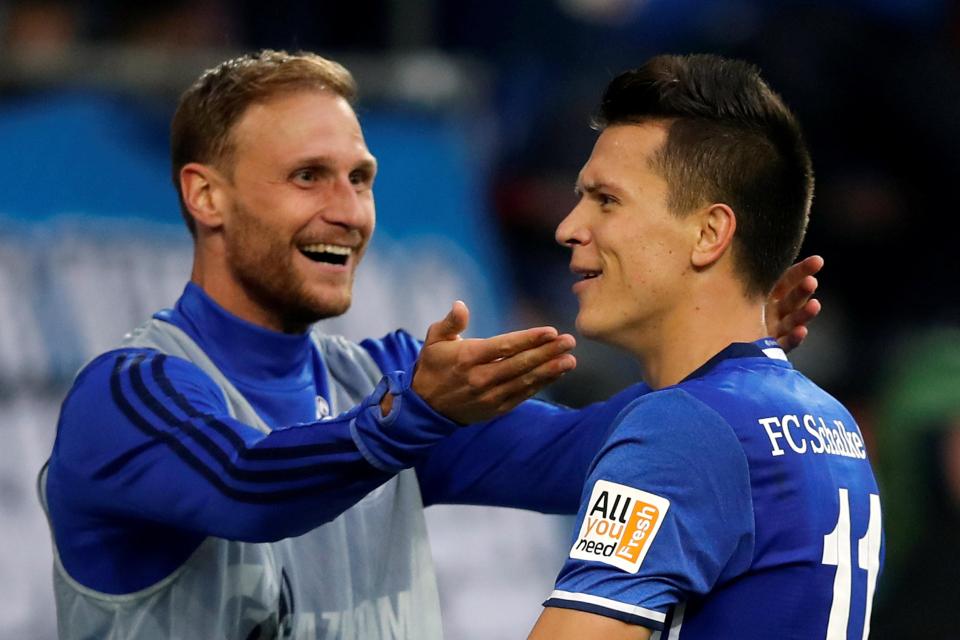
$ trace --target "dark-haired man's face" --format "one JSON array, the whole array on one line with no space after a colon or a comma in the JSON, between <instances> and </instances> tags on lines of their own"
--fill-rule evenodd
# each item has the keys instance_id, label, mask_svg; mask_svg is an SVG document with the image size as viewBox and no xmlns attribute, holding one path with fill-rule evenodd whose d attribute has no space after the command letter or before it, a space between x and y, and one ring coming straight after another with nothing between
<instances>
[{"instance_id":1,"label":"dark-haired man's face","mask_svg":"<svg viewBox=\"0 0 960 640\"><path fill-rule=\"evenodd\" d=\"M687 277L691 272L690 249L697 233L686 218L672 214L667 205L668 187L664 178L652 168L650 159L666 140L666 128L650 122L642 125L617 125L606 128L599 137L588 161L581 171L577 183L580 201L557 228L557 242L572 248L571 268L581 279L572 286L580 305L576 326L583 335L622 347L636 354L668 324L677 300L685 294Z\"/></svg>"},{"instance_id":2,"label":"dark-haired man's face","mask_svg":"<svg viewBox=\"0 0 960 640\"><path fill-rule=\"evenodd\" d=\"M232 173L223 225L224 256L235 287L250 303L249 319L277 330L296 331L319 319L343 314L350 305L355 271L374 229L375 213L372 186L376 170L375 161L367 149L359 123L350 105L342 98L325 91L301 91L276 97L264 103L251 105L231 131L234 148Z\"/></svg>"}]
</instances>

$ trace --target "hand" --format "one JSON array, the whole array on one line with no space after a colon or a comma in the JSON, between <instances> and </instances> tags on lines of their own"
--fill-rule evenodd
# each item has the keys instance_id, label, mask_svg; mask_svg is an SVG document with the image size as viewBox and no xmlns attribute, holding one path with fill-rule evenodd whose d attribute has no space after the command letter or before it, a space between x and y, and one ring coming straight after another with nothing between
<instances>
[{"instance_id":1,"label":"hand","mask_svg":"<svg viewBox=\"0 0 960 640\"><path fill-rule=\"evenodd\" d=\"M821 309L820 302L812 298L818 286L818 282L814 275L823 267L824 261L820 256L810 256L788 268L776 283L765 306L765 314L767 329L770 336L774 337L785 351L789 351L801 344L808 334L807 324L818 315Z\"/></svg>"},{"instance_id":2,"label":"hand","mask_svg":"<svg viewBox=\"0 0 960 640\"><path fill-rule=\"evenodd\" d=\"M457 301L445 318L431 325L417 363L411 388L437 412L457 422L464 424L487 420L507 412L576 366L576 359L570 352L575 345L575 339L569 334L559 335L553 327L538 327L482 339L463 339L460 335L468 326L469 312L464 302Z\"/></svg>"}]
</instances>

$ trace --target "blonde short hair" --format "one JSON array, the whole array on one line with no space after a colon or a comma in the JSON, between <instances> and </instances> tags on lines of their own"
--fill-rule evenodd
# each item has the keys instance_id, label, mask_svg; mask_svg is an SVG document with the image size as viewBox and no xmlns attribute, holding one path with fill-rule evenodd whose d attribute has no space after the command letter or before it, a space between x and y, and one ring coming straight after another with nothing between
<instances>
[{"instance_id":1,"label":"blonde short hair","mask_svg":"<svg viewBox=\"0 0 960 640\"><path fill-rule=\"evenodd\" d=\"M356 97L356 84L350 72L340 64L313 53L279 51L266 49L228 60L204 72L181 96L171 126L172 179L180 197L182 214L192 234L196 233L195 221L184 204L179 181L180 169L189 162L215 164L229 171L232 151L231 129L251 105L264 102L279 94L308 89L329 91L342 97L352 104Z\"/></svg>"}]
</instances>

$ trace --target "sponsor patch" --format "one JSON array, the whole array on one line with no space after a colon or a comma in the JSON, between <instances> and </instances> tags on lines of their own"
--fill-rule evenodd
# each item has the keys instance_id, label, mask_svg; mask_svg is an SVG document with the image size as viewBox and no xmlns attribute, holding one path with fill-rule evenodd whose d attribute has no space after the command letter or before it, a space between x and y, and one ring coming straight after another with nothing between
<instances>
[{"instance_id":1,"label":"sponsor patch","mask_svg":"<svg viewBox=\"0 0 960 640\"><path fill-rule=\"evenodd\" d=\"M638 489L604 480L598 480L594 486L579 534L570 553L571 558L596 561L610 564L630 573L637 573L648 550L660 527L670 504L669 500Z\"/></svg>"}]
</instances>

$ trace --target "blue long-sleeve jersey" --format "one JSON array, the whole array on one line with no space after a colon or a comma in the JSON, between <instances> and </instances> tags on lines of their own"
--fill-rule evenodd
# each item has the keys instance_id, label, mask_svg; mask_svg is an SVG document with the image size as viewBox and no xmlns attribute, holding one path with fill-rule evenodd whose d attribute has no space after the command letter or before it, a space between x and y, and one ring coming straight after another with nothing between
<instances>
[{"instance_id":1,"label":"blue long-sleeve jersey","mask_svg":"<svg viewBox=\"0 0 960 640\"><path fill-rule=\"evenodd\" d=\"M401 469L415 465L425 504L450 503L510 506L552 513L575 513L587 468L619 411L641 392L633 386L609 401L576 411L534 400L491 422L460 428L434 412L408 386L421 344L402 330L361 344L389 378L361 404L338 416L322 416L329 403L327 366L307 335L279 334L248 323L224 311L194 285L189 285L175 307L155 316L176 326L197 343L272 429L268 434L231 418L221 389L193 363L148 349L119 349L102 354L82 370L64 402L47 477L47 505L62 564L79 583L105 593L128 593L155 583L185 561L207 536L248 541L264 541L299 535L336 517ZM393 410L384 418L378 406L386 384L396 397Z\"/></svg>"}]
</instances>

